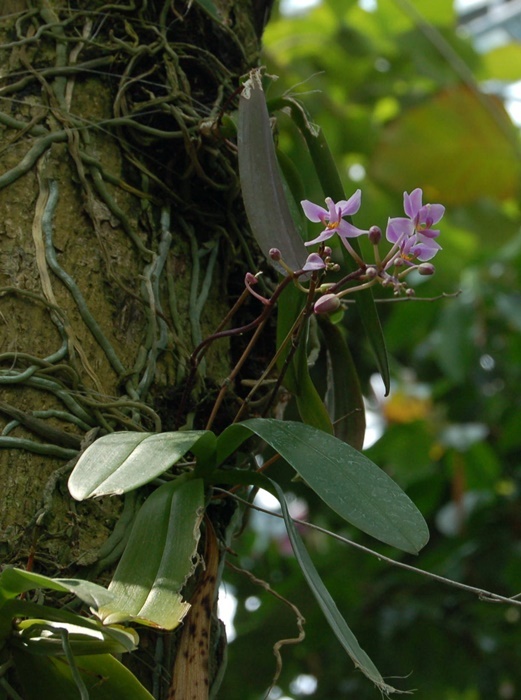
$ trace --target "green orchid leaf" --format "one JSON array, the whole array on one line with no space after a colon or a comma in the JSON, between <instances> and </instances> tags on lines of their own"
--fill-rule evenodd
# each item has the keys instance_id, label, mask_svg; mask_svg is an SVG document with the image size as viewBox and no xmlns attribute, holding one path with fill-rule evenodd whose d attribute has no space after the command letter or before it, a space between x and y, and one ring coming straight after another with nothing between
<instances>
[{"instance_id":1,"label":"green orchid leaf","mask_svg":"<svg viewBox=\"0 0 521 700\"><path fill-rule=\"evenodd\" d=\"M293 220L280 173L273 141L273 134L261 80L261 71L255 68L244 85L239 102L238 125L238 159L240 180L244 204L252 232L260 248L268 261L272 262L269 256L269 250L274 247L279 249L285 262L293 270L301 270L307 257L307 252Z\"/></svg>"},{"instance_id":2,"label":"green orchid leaf","mask_svg":"<svg viewBox=\"0 0 521 700\"><path fill-rule=\"evenodd\" d=\"M328 392L331 396L332 405L329 412L334 422L334 433L336 437L346 442L356 449L361 450L363 446L366 426L365 417L365 409L358 374L343 332L343 328L333 324L329 317L319 315L317 318L320 326L331 363L331 390Z\"/></svg>"},{"instance_id":3,"label":"green orchid leaf","mask_svg":"<svg viewBox=\"0 0 521 700\"><path fill-rule=\"evenodd\" d=\"M215 434L211 431L200 431L204 434L193 444L191 451L194 455L196 459L196 466L194 472L194 476L203 478L215 468L216 464L216 449L217 439Z\"/></svg>"},{"instance_id":4,"label":"green orchid leaf","mask_svg":"<svg viewBox=\"0 0 521 700\"><path fill-rule=\"evenodd\" d=\"M270 492L270 483L266 476L261 472L237 469L216 469L209 480L210 484L220 485L224 484L232 486L242 485L243 486L252 486L264 489Z\"/></svg>"},{"instance_id":5,"label":"green orchid leaf","mask_svg":"<svg viewBox=\"0 0 521 700\"><path fill-rule=\"evenodd\" d=\"M227 428L218 440L218 456L226 460L228 450L235 444L244 441L246 431L256 434L276 450L296 471L319 497L343 518L363 531L381 541L407 552L416 554L428 542L429 534L427 526L421 514L409 498L389 476L366 457L349 445L328 434L313 427L299 423L272 419L252 419Z\"/></svg>"},{"instance_id":6,"label":"green orchid leaf","mask_svg":"<svg viewBox=\"0 0 521 700\"><path fill-rule=\"evenodd\" d=\"M11 644L35 654L58 656L64 655L63 640L63 633L66 633L68 642L74 655L104 654L105 653L120 654L134 651L137 647L139 640L138 634L131 628L125 628L118 626L104 626L98 622L96 629L79 624L74 624L43 619L27 619L17 624L16 629L11 638Z\"/></svg>"},{"instance_id":7,"label":"green orchid leaf","mask_svg":"<svg viewBox=\"0 0 521 700\"><path fill-rule=\"evenodd\" d=\"M85 697L91 700L153 700L153 696L144 688L134 675L110 654L103 654L92 656L79 656L74 658L75 669L63 658L36 655L20 649L13 649L12 653L16 676L22 688L24 700L42 700L42 698L52 698L56 700L81 700ZM83 694L81 694L78 685L78 674L82 685Z\"/></svg>"},{"instance_id":8,"label":"green orchid leaf","mask_svg":"<svg viewBox=\"0 0 521 700\"><path fill-rule=\"evenodd\" d=\"M309 373L306 343L302 341L297 348L293 359L297 381L294 388L294 393L300 417L305 424L312 426L326 433L333 434L333 428L330 416L324 403L317 390Z\"/></svg>"},{"instance_id":9,"label":"green orchid leaf","mask_svg":"<svg viewBox=\"0 0 521 700\"><path fill-rule=\"evenodd\" d=\"M304 199L306 195L303 181L300 172L291 159L281 150L277 146L276 151L277 159L281 173L283 186L289 194L287 198L288 203L293 220L301 238L304 240L305 227L307 226L300 202Z\"/></svg>"},{"instance_id":10,"label":"green orchid leaf","mask_svg":"<svg viewBox=\"0 0 521 700\"><path fill-rule=\"evenodd\" d=\"M14 625L14 621L18 621L30 618L35 618L43 621L47 623L56 622L79 627L85 630L91 630L98 633L103 628L99 620L93 618L89 618L70 612L63 608L55 608L37 603L33 603L29 601L18 598L11 598L0 604L0 643L6 643L13 633ZM20 622L16 624L24 624Z\"/></svg>"},{"instance_id":11,"label":"green orchid leaf","mask_svg":"<svg viewBox=\"0 0 521 700\"><path fill-rule=\"evenodd\" d=\"M298 390L298 372L294 362L289 362L287 366L287 359L292 343L288 337L292 330L297 319L304 308L306 299L304 294L298 291L293 284L289 284L282 292L279 298L278 304L276 334L276 346L279 351L279 355L277 361L277 365L279 372L284 370L283 384L291 393L295 394Z\"/></svg>"},{"instance_id":12,"label":"green orchid leaf","mask_svg":"<svg viewBox=\"0 0 521 700\"><path fill-rule=\"evenodd\" d=\"M393 693L398 691L384 682L383 677L367 654L361 647L320 577L302 540L296 529L288 510L283 491L275 481L271 480L271 489L276 495L280 503L286 527L293 551L308 584L329 625L339 641L354 663L366 677L370 679L382 693Z\"/></svg>"},{"instance_id":13,"label":"green orchid leaf","mask_svg":"<svg viewBox=\"0 0 521 700\"><path fill-rule=\"evenodd\" d=\"M281 348L285 341L287 346L282 349L278 363L279 372L284 370L283 384L295 397L299 414L303 422L329 433L333 433L332 423L326 408L310 376L307 358L307 350L306 327L301 334L296 351L286 367L285 366L287 356L292 344L287 338L305 303L305 296L293 285L289 285L282 293L279 299L279 306L277 320L277 347Z\"/></svg>"},{"instance_id":14,"label":"green orchid leaf","mask_svg":"<svg viewBox=\"0 0 521 700\"><path fill-rule=\"evenodd\" d=\"M0 601L14 598L27 591L39 588L49 588L57 591L73 593L85 603L95 609L104 604L108 604L113 595L105 588L92 582L79 579L54 579L43 575L14 568L7 568L0 574Z\"/></svg>"},{"instance_id":15,"label":"green orchid leaf","mask_svg":"<svg viewBox=\"0 0 521 700\"><path fill-rule=\"evenodd\" d=\"M151 481L171 467L193 448L196 444L208 431L189 430L185 431L158 433L117 432L106 435L97 440L82 453L69 478L68 484L69 492L77 500L106 495L122 494L137 488Z\"/></svg>"},{"instance_id":16,"label":"green orchid leaf","mask_svg":"<svg viewBox=\"0 0 521 700\"><path fill-rule=\"evenodd\" d=\"M181 597L180 591L194 571L197 561L197 548L204 509L204 492L202 479L192 479L181 483L177 479L162 486L151 494L140 509L132 528L130 537L109 587L114 600L99 609L98 614L106 625L133 619L143 624L171 630L178 626L191 606Z\"/></svg>"}]
</instances>

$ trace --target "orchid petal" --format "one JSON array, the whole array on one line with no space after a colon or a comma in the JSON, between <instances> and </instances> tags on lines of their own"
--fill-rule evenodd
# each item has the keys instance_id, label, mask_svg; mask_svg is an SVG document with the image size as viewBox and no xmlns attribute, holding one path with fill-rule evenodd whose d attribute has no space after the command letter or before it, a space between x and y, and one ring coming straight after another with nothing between
<instances>
[{"instance_id":1,"label":"orchid petal","mask_svg":"<svg viewBox=\"0 0 521 700\"><path fill-rule=\"evenodd\" d=\"M418 215L418 225L426 224L428 229L434 224L439 222L443 216L445 211L445 207L440 204L428 204L420 208Z\"/></svg>"},{"instance_id":2,"label":"orchid petal","mask_svg":"<svg viewBox=\"0 0 521 700\"><path fill-rule=\"evenodd\" d=\"M357 237L361 235L368 235L370 231L360 229L349 223L343 220L341 220L336 230L341 238L352 238Z\"/></svg>"},{"instance_id":3,"label":"orchid petal","mask_svg":"<svg viewBox=\"0 0 521 700\"><path fill-rule=\"evenodd\" d=\"M438 237L440 233L440 231L439 230L429 229L425 229L423 230L419 230L418 233L419 235L424 236L429 239L433 239Z\"/></svg>"},{"instance_id":4,"label":"orchid petal","mask_svg":"<svg viewBox=\"0 0 521 700\"><path fill-rule=\"evenodd\" d=\"M315 204L308 200L304 200L300 202L305 215L311 222L320 222L324 223L324 221L329 219L329 215L328 211L316 204Z\"/></svg>"},{"instance_id":5,"label":"orchid petal","mask_svg":"<svg viewBox=\"0 0 521 700\"><path fill-rule=\"evenodd\" d=\"M431 239L426 239L428 240L418 242L412 246L411 251L419 260L423 262L432 259L436 255L439 250L441 250L441 246L435 241Z\"/></svg>"},{"instance_id":6,"label":"orchid petal","mask_svg":"<svg viewBox=\"0 0 521 700\"><path fill-rule=\"evenodd\" d=\"M422 199L423 193L420 188L417 188L409 194L406 192L404 192L404 211L411 219L415 219L416 216L422 207Z\"/></svg>"},{"instance_id":7,"label":"orchid petal","mask_svg":"<svg viewBox=\"0 0 521 700\"><path fill-rule=\"evenodd\" d=\"M360 208L361 204L361 190L359 189L347 200L342 200L338 202L336 206L340 209L341 217L357 213Z\"/></svg>"},{"instance_id":8,"label":"orchid petal","mask_svg":"<svg viewBox=\"0 0 521 700\"><path fill-rule=\"evenodd\" d=\"M328 219L330 223L337 223L340 219L340 212L337 208L337 206L332 199L328 197L325 201L327 205L329 210Z\"/></svg>"},{"instance_id":9,"label":"orchid petal","mask_svg":"<svg viewBox=\"0 0 521 700\"><path fill-rule=\"evenodd\" d=\"M386 239L392 243L396 243L404 236L408 237L413 235L415 230L414 222L404 217L397 217L393 218L389 218L386 231Z\"/></svg>"},{"instance_id":10,"label":"orchid petal","mask_svg":"<svg viewBox=\"0 0 521 700\"><path fill-rule=\"evenodd\" d=\"M335 235L336 229L325 229L318 237L310 241L305 242L305 245L308 246L318 243L322 243L323 241L327 240Z\"/></svg>"}]
</instances>

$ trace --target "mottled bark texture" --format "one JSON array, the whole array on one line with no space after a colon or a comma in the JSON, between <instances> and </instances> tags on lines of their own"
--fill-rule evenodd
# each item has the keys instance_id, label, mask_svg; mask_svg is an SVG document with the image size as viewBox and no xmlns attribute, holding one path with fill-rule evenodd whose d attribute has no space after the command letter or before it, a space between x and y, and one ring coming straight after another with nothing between
<instances>
[{"instance_id":1,"label":"mottled bark texture","mask_svg":"<svg viewBox=\"0 0 521 700\"><path fill-rule=\"evenodd\" d=\"M229 308L229 280L245 275L237 261L245 258L245 228L238 184L235 152L217 128L222 113L233 109L240 76L257 62L264 7L253 7L248 0L219 0L209 13L199 3L168 0L8 0L0 8L0 561L54 576L90 575L104 581L120 550L110 537L120 516L130 521L137 499L102 499L92 503L73 503L64 484L81 442L93 431L173 429L191 350L219 321ZM230 367L229 347L222 341L206 356L188 408L197 428L205 424L205 396L225 378Z\"/></svg>"}]
</instances>

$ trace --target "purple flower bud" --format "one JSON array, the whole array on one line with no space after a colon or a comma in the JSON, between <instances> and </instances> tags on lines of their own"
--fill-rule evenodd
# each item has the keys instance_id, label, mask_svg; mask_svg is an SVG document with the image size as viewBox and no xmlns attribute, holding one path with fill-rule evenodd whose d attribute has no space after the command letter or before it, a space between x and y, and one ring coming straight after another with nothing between
<instances>
[{"instance_id":1,"label":"purple flower bud","mask_svg":"<svg viewBox=\"0 0 521 700\"><path fill-rule=\"evenodd\" d=\"M269 256L271 260L276 261L280 261L282 256L280 250L276 248L271 248L269 251Z\"/></svg>"},{"instance_id":2,"label":"purple flower bud","mask_svg":"<svg viewBox=\"0 0 521 700\"><path fill-rule=\"evenodd\" d=\"M340 300L337 295L333 294L326 294L321 297L317 301L314 306L314 314L327 314L332 312L336 310L340 307Z\"/></svg>"},{"instance_id":3,"label":"purple flower bud","mask_svg":"<svg viewBox=\"0 0 521 700\"><path fill-rule=\"evenodd\" d=\"M369 230L369 237L368 235L370 242L374 245L378 245L381 239L382 235L381 229L377 226L371 226Z\"/></svg>"},{"instance_id":4,"label":"purple flower bud","mask_svg":"<svg viewBox=\"0 0 521 700\"><path fill-rule=\"evenodd\" d=\"M324 254L326 257L330 257L332 254L332 248L329 246L324 246L324 251L323 249Z\"/></svg>"},{"instance_id":5,"label":"purple flower bud","mask_svg":"<svg viewBox=\"0 0 521 700\"><path fill-rule=\"evenodd\" d=\"M323 269L327 266L326 265L322 258L316 253L313 253L308 256L304 265L302 269L305 271L313 271Z\"/></svg>"},{"instance_id":6,"label":"purple flower bud","mask_svg":"<svg viewBox=\"0 0 521 700\"><path fill-rule=\"evenodd\" d=\"M434 265L430 263L425 262L418 265L417 269L419 274L422 275L427 276L432 275L435 273L435 269Z\"/></svg>"},{"instance_id":7,"label":"purple flower bud","mask_svg":"<svg viewBox=\"0 0 521 700\"><path fill-rule=\"evenodd\" d=\"M250 272L247 272L245 276L244 282L246 287L252 296L253 296L266 305L270 304L269 300L264 297L254 290L252 287L258 283L258 278Z\"/></svg>"}]
</instances>

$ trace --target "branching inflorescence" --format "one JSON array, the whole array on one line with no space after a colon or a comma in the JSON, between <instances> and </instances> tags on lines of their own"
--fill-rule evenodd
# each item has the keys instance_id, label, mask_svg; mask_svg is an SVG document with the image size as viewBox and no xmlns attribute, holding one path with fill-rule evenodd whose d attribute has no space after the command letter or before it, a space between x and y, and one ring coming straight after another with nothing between
<instances>
[{"instance_id":1,"label":"branching inflorescence","mask_svg":"<svg viewBox=\"0 0 521 700\"><path fill-rule=\"evenodd\" d=\"M383 236L379 226L372 226L367 230L358 228L343 218L357 213L361 204L361 191L357 190L349 199L335 202L329 197L325 200L327 209L307 200L301 202L304 213L309 220L323 225L324 229L317 237L305 243L306 247L319 243L319 251L309 255L301 271L293 271L284 263L280 251L274 248L270 252L270 257L296 278L311 272L339 271L340 266L332 260L332 248L323 244L336 234L359 268L337 282L328 283L321 280L316 286L316 293L321 294L312 307L315 314L327 314L337 310L340 306L344 297L377 284L392 288L396 296L404 293L408 296L414 296L414 289L408 286L405 277L415 270L421 275L433 275L436 269L430 261L442 247L436 240L440 232L433 228L444 216L445 208L442 204L422 204L423 192L418 188L409 193L404 192L404 209L407 216L389 218L386 229L386 240L393 245L382 258L379 246ZM374 262L366 263L350 244L349 240L366 235L374 249ZM246 285L254 296L259 296L251 289L252 275L247 275Z\"/></svg>"}]
</instances>

